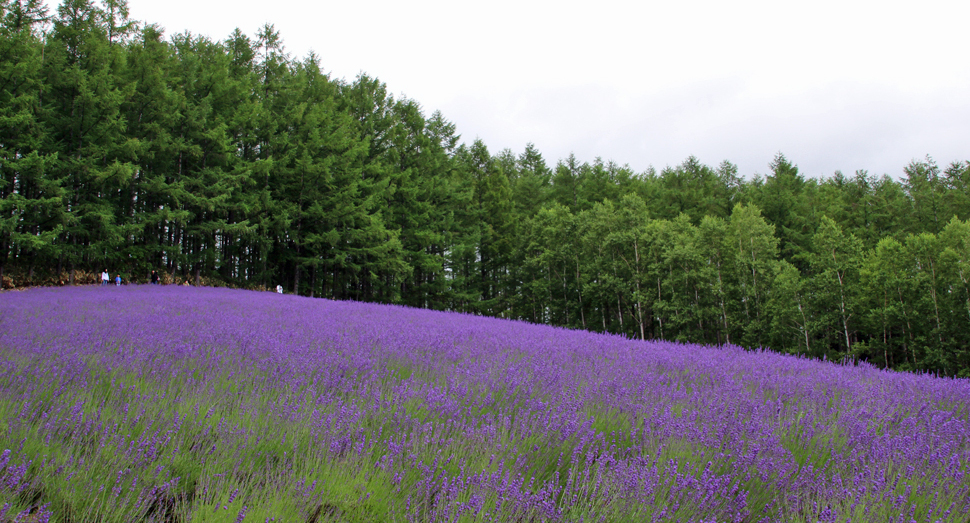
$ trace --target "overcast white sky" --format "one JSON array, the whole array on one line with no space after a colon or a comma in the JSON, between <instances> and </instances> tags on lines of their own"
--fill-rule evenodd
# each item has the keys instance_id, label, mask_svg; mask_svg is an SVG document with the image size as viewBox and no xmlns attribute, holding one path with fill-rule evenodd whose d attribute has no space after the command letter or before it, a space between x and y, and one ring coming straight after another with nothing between
<instances>
[{"instance_id":1,"label":"overcast white sky","mask_svg":"<svg viewBox=\"0 0 970 523\"><path fill-rule=\"evenodd\" d=\"M454 122L466 143L480 136L494 154L507 147L518 153L533 141L551 166L572 152L582 161L613 160L639 171L679 164L690 154L713 167L726 159L738 165L742 176L765 172L775 153L782 152L808 176L830 175L837 169L849 174L858 169L899 177L905 164L930 154L942 166L970 158L970 49L965 36L970 3L948 0L909 2L822 0L810 2L695 0L571 2L567 1L505 0L472 3L439 0L381 1L129 0L132 19L160 24L169 36L186 30L222 41L236 26L251 36L265 23L274 23L291 55L302 58L312 48L329 74L350 81L361 71L380 78L397 97L405 96L421 103L427 116L437 109Z\"/></svg>"}]
</instances>

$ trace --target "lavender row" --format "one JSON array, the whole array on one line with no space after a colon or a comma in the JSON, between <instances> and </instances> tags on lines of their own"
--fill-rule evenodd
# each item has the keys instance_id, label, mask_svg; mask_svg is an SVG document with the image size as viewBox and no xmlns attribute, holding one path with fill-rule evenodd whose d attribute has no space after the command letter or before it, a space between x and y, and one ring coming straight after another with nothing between
<instances>
[{"instance_id":1,"label":"lavender row","mask_svg":"<svg viewBox=\"0 0 970 523\"><path fill-rule=\"evenodd\" d=\"M825 363L742 349L650 342L451 313L232 290L134 286L118 288L41 289L0 295L0 503L4 518L62 521L322 521L330 519L361 521L717 521L949 521L969 518L970 382Z\"/></svg>"}]
</instances>

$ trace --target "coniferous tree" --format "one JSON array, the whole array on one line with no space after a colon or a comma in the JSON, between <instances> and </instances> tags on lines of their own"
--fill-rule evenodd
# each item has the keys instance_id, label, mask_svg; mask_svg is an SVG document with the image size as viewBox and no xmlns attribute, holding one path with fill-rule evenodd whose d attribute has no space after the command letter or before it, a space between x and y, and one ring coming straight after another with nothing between
<instances>
[{"instance_id":1,"label":"coniferous tree","mask_svg":"<svg viewBox=\"0 0 970 523\"><path fill-rule=\"evenodd\" d=\"M901 182L865 171L806 179L782 153L773 158L767 176L745 180L729 161L712 168L691 155L678 166L638 173L600 157L587 164L571 154L550 168L532 143L519 156L507 148L493 157L480 139L462 145L456 126L436 111L428 118L417 101L392 97L384 83L364 73L350 83L328 77L314 55L294 60L271 24L261 27L251 39L238 29L221 42L185 33L166 38L156 26L131 20L126 0L65 0L50 19L41 0L0 2L0 282L59 281L64 268L95 272L106 268L137 280L164 266L168 280L286 289L303 295L380 301L506 317L653 338L772 347L802 354L866 360L882 366L959 375L970 372L970 285L966 273L969 162L954 162L942 170L930 157L906 165Z\"/></svg>"},{"instance_id":2,"label":"coniferous tree","mask_svg":"<svg viewBox=\"0 0 970 523\"><path fill-rule=\"evenodd\" d=\"M793 262L803 270L808 269L801 257L811 249L812 208L812 184L798 172L798 168L780 152L770 164L771 173L763 180L755 179L749 195L750 201L759 207L767 221L775 227L779 242L778 248L781 255Z\"/></svg>"},{"instance_id":3,"label":"coniferous tree","mask_svg":"<svg viewBox=\"0 0 970 523\"><path fill-rule=\"evenodd\" d=\"M121 72L125 66L122 44L108 41L104 12L87 0L66 0L57 10L49 45L45 51L44 73L50 83L50 93L45 102L50 109L48 124L51 133L52 153L57 153L57 162L51 169L51 177L65 188L63 222L65 234L62 253L72 271L78 262L90 267L102 265L114 271L129 267L130 259L123 248L130 230L119 223L117 209L119 200L126 191L135 167L125 159L124 120L121 109L131 87L123 82Z\"/></svg>"},{"instance_id":4,"label":"coniferous tree","mask_svg":"<svg viewBox=\"0 0 970 523\"><path fill-rule=\"evenodd\" d=\"M162 268L163 264L173 253L172 246L165 234L167 222L172 218L173 204L180 199L180 188L171 175L178 152L177 144L173 134L184 102L183 96L172 88L177 63L171 46L164 42L162 33L156 26L150 25L142 29L139 36L128 46L126 81L136 87L122 106L128 140L126 149L127 160L136 165L121 210L126 222L133 226L128 248L133 258L133 273L143 278L147 277L151 270Z\"/></svg>"},{"instance_id":5,"label":"coniferous tree","mask_svg":"<svg viewBox=\"0 0 970 523\"><path fill-rule=\"evenodd\" d=\"M57 158L48 151L49 135L45 124L43 102L45 87L42 65L43 36L39 25L49 20L46 6L37 0L0 2L0 289L4 288L4 270L11 252L15 258L28 258L31 274L37 264L49 264L55 259L59 259L63 189L57 181L50 178L47 173Z\"/></svg>"},{"instance_id":6,"label":"coniferous tree","mask_svg":"<svg viewBox=\"0 0 970 523\"><path fill-rule=\"evenodd\" d=\"M548 196L552 178L552 172L547 166L543 157L533 144L529 143L523 152L518 156L516 168L517 175L513 181L512 188L517 214L526 218L534 216L544 204Z\"/></svg>"}]
</instances>

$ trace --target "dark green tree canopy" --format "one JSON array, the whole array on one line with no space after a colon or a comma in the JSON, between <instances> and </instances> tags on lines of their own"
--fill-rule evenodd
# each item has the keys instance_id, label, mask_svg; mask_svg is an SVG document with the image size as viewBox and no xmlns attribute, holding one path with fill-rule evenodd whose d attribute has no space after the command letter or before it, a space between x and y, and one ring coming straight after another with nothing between
<instances>
[{"instance_id":1,"label":"dark green tree canopy","mask_svg":"<svg viewBox=\"0 0 970 523\"><path fill-rule=\"evenodd\" d=\"M480 139L463 142L457 126L436 110L428 115L418 101L396 96L379 78L364 73L349 81L330 77L318 56L291 57L279 32L269 23L250 36L238 29L221 40L187 33L166 36L157 25L131 19L126 0L65 0L53 10L41 0L0 0L0 286L83 283L105 268L131 282L145 282L154 269L168 282L272 288L314 297L378 301L532 321L648 339L661 338L779 350L809 356L871 363L883 367L970 376L970 161L955 161L942 168L930 157L914 160L898 173L840 172L819 179L803 176L795 162L778 152L764 174L742 173L729 160L710 167L691 155L678 166L640 172L606 159L545 158L534 144L494 152Z\"/></svg>"}]
</instances>

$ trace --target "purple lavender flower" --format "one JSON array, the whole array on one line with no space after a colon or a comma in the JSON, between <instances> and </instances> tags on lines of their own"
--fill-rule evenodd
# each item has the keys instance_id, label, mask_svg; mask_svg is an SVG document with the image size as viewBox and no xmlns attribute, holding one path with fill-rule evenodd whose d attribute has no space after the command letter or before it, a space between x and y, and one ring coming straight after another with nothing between
<instances>
[{"instance_id":1,"label":"purple lavender flower","mask_svg":"<svg viewBox=\"0 0 970 523\"><path fill-rule=\"evenodd\" d=\"M0 452L0 484L5 489L37 488L48 493L54 477L86 478L107 460L118 474L87 487L103 499L105 515L136 506L160 520L177 506L188 512L219 499L238 500L240 479L260 497L286 493L295 513L324 512L339 519L339 509L319 499L334 481L344 482L349 507L387 507L389 520L429 521L471 518L503 520L781 521L815 516L820 521L844 521L861 508L869 519L964 520L970 512L970 382L811 361L764 352L663 342L647 342L501 320L405 308L218 289L160 288L150 292L132 285L106 297L83 289L37 289L5 296L0 302L0 357L0 406L17 414L2 445L21 450ZM36 449L69 444L74 457L55 459Z\"/></svg>"}]
</instances>

